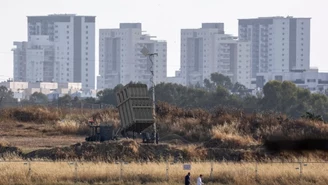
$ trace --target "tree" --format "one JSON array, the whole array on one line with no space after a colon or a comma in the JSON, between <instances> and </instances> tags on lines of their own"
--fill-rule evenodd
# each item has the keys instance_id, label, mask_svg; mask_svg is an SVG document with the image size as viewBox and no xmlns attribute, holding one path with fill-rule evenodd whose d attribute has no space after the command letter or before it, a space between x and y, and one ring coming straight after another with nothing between
<instances>
[{"instance_id":1,"label":"tree","mask_svg":"<svg viewBox=\"0 0 328 185\"><path fill-rule=\"evenodd\" d=\"M230 90L231 89L233 85L230 78L221 74L217 73L212 73L211 76L211 81L213 81L214 82L216 87L220 86L224 86L223 87Z\"/></svg>"},{"instance_id":2,"label":"tree","mask_svg":"<svg viewBox=\"0 0 328 185\"><path fill-rule=\"evenodd\" d=\"M280 101L276 103L279 103L278 109L282 112L284 112L288 113L291 111L292 107L292 106L296 104L298 100L297 99L297 86L293 83L289 81L283 81L281 84L281 93Z\"/></svg>"},{"instance_id":3,"label":"tree","mask_svg":"<svg viewBox=\"0 0 328 185\"><path fill-rule=\"evenodd\" d=\"M58 98L58 104L61 106L70 106L72 102L72 99L70 95L67 94L62 97Z\"/></svg>"},{"instance_id":4,"label":"tree","mask_svg":"<svg viewBox=\"0 0 328 185\"><path fill-rule=\"evenodd\" d=\"M40 92L35 92L30 96L30 100L32 103L43 104L44 104L48 102L48 97L44 94Z\"/></svg>"},{"instance_id":5,"label":"tree","mask_svg":"<svg viewBox=\"0 0 328 185\"><path fill-rule=\"evenodd\" d=\"M13 93L12 91L7 89L8 88L4 86L0 86L0 105L5 102L13 102L15 101L13 97Z\"/></svg>"},{"instance_id":6,"label":"tree","mask_svg":"<svg viewBox=\"0 0 328 185\"><path fill-rule=\"evenodd\" d=\"M96 99L92 97L86 97L88 98L84 98L82 101L85 103L95 104L96 103Z\"/></svg>"},{"instance_id":7,"label":"tree","mask_svg":"<svg viewBox=\"0 0 328 185\"><path fill-rule=\"evenodd\" d=\"M204 80L204 85L205 89L209 91L213 91L213 87L214 85L209 81L211 80L205 79Z\"/></svg>"},{"instance_id":8,"label":"tree","mask_svg":"<svg viewBox=\"0 0 328 185\"><path fill-rule=\"evenodd\" d=\"M257 111L259 102L260 99L255 96L249 95L245 95L247 96L243 98L242 105L243 103L242 107L246 110L245 111L250 113L254 111Z\"/></svg>"},{"instance_id":9,"label":"tree","mask_svg":"<svg viewBox=\"0 0 328 185\"><path fill-rule=\"evenodd\" d=\"M243 96L244 95L246 94L248 89L242 84L238 83L237 81L233 86L231 91L234 93L238 93Z\"/></svg>"},{"instance_id":10,"label":"tree","mask_svg":"<svg viewBox=\"0 0 328 185\"><path fill-rule=\"evenodd\" d=\"M114 87L114 92L116 93L125 86L121 85L123 84L119 84ZM136 84L140 84L142 83L138 83Z\"/></svg>"},{"instance_id":11,"label":"tree","mask_svg":"<svg viewBox=\"0 0 328 185\"><path fill-rule=\"evenodd\" d=\"M98 92L97 95L98 98L100 103L110 104L113 105L117 105L116 95L116 91L117 93L123 86L122 84L118 84L118 85L113 88L115 89L105 89L101 91ZM131 81L130 83L132 83Z\"/></svg>"},{"instance_id":12,"label":"tree","mask_svg":"<svg viewBox=\"0 0 328 185\"><path fill-rule=\"evenodd\" d=\"M282 90L281 89L281 82L277 81L271 81L267 83L266 83L264 87L263 88L263 94L264 96L260 102L261 105L263 109L270 110L278 110L278 106L282 95L281 94Z\"/></svg>"}]
</instances>

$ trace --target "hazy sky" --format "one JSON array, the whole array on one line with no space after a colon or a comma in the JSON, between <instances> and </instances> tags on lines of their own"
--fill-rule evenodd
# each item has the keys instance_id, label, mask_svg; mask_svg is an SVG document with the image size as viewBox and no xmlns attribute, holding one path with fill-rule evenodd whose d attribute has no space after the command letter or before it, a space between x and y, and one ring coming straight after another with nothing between
<instances>
[{"instance_id":1,"label":"hazy sky","mask_svg":"<svg viewBox=\"0 0 328 185\"><path fill-rule=\"evenodd\" d=\"M0 0L0 20L1 24L0 33L0 81L13 76L13 59L11 50L13 47L13 41L25 41L27 38L27 20L26 16L56 14L63 13L83 15L91 15L96 16L96 60L98 60L98 28L117 28L121 22L141 22L144 30L162 40L166 40L168 44L168 75L173 76L175 70L178 70L180 65L180 29L185 28L199 28L202 22L224 22L226 33L237 35L238 31L238 18L250 18L270 16L280 16L311 17L311 66L317 67L322 71L328 71L328 59L327 55L328 49L327 45L328 41L328 2L325 0L218 0Z\"/></svg>"}]
</instances>

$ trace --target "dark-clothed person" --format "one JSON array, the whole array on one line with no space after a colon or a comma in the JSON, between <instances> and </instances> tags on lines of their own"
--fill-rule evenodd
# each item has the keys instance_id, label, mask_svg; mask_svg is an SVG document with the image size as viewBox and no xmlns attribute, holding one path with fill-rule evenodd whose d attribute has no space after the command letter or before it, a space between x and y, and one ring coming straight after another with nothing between
<instances>
[{"instance_id":1,"label":"dark-clothed person","mask_svg":"<svg viewBox=\"0 0 328 185\"><path fill-rule=\"evenodd\" d=\"M190 185L190 171L185 177L185 185Z\"/></svg>"}]
</instances>

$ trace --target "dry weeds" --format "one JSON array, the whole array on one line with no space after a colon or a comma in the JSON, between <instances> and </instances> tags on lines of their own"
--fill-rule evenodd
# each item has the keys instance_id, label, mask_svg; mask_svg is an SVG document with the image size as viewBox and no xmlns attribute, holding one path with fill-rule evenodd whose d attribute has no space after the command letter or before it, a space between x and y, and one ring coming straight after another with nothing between
<instances>
[{"instance_id":1,"label":"dry weeds","mask_svg":"<svg viewBox=\"0 0 328 185\"><path fill-rule=\"evenodd\" d=\"M94 163L90 162L86 163L64 162L30 162L0 162L0 184L74 184L76 180L80 184L161 184L182 184L187 171L184 171L181 163ZM199 163L191 163L191 180L195 183L196 179L199 174L203 174L203 181L207 184L241 184L245 185L252 184L267 184L271 185L280 184L286 185L301 184L326 184L328 178L326 174L328 171L328 165L324 163L302 163L302 174L300 174L300 163L262 163L258 164L252 163L219 163L201 162Z\"/></svg>"}]
</instances>

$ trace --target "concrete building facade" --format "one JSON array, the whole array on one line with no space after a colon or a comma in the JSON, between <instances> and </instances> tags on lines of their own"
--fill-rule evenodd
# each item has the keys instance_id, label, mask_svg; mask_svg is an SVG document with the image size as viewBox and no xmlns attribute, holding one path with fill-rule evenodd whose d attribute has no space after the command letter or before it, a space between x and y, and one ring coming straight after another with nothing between
<instances>
[{"instance_id":1,"label":"concrete building facade","mask_svg":"<svg viewBox=\"0 0 328 185\"><path fill-rule=\"evenodd\" d=\"M239 39L242 41L251 41L252 59L252 77L256 79L257 73L272 73L300 71L305 71L310 69L310 18L279 17L259 17L261 18L249 19L239 19Z\"/></svg>"},{"instance_id":2,"label":"concrete building facade","mask_svg":"<svg viewBox=\"0 0 328 185\"><path fill-rule=\"evenodd\" d=\"M15 47L14 52L14 81L18 81L35 82L39 81L48 82L57 82L61 83L66 82L71 82L82 83L83 89L96 89L95 74L95 16L77 16L73 14L58 14L60 15L36 16L28 16L28 42L14 42Z\"/></svg>"},{"instance_id":3,"label":"concrete building facade","mask_svg":"<svg viewBox=\"0 0 328 185\"><path fill-rule=\"evenodd\" d=\"M149 87L151 87L151 81L150 83L151 73L150 74L151 65L150 60L141 53L141 50L145 47L152 53L156 53L159 55L153 57L154 67L155 83L165 82L167 73L167 45L166 41L153 40L154 37L142 33L142 27L141 23L121 23L119 29L100 29L99 34L99 75L97 79L98 89L113 88L120 83L124 85L131 82L140 82L145 84Z\"/></svg>"},{"instance_id":4,"label":"concrete building facade","mask_svg":"<svg viewBox=\"0 0 328 185\"><path fill-rule=\"evenodd\" d=\"M201 29L181 29L181 60L179 76L182 85L194 85L198 84L202 86L205 79L210 79L210 75L213 73L220 73L226 76L229 76L233 83L238 82L249 88L251 87L251 46L249 41L240 41L235 37L224 33L224 23L203 23Z\"/></svg>"},{"instance_id":5,"label":"concrete building facade","mask_svg":"<svg viewBox=\"0 0 328 185\"><path fill-rule=\"evenodd\" d=\"M296 84L296 86L306 89L310 90L312 92L326 93L328 96L328 73L319 73L318 69L310 69L306 71L290 72L273 72L269 73L257 74L262 76L264 80L264 84L268 82L273 80L282 81L290 81Z\"/></svg>"}]
</instances>

